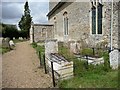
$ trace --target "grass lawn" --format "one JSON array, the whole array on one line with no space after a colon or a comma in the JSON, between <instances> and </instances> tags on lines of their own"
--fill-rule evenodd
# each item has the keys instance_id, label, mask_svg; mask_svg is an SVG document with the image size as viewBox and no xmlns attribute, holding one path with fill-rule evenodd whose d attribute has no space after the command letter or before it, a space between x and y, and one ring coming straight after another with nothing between
<instances>
[{"instance_id":1,"label":"grass lawn","mask_svg":"<svg viewBox=\"0 0 120 90\"><path fill-rule=\"evenodd\" d=\"M45 49L44 45L40 46L41 45L37 45L37 43L33 43L31 44L34 49L35 47L36 53L40 59L41 56L41 61L42 65L44 65L43 58L44 53L45 55ZM40 51L40 55L39 57L39 53Z\"/></svg>"},{"instance_id":2,"label":"grass lawn","mask_svg":"<svg viewBox=\"0 0 120 90\"><path fill-rule=\"evenodd\" d=\"M0 48L0 53L3 54L11 50L9 47L5 47L1 45ZM16 39L12 41L15 43L17 43L22 42L27 40L22 40Z\"/></svg>"},{"instance_id":3,"label":"grass lawn","mask_svg":"<svg viewBox=\"0 0 120 90\"><path fill-rule=\"evenodd\" d=\"M70 53L69 48L68 48L64 46L59 46L59 53L65 57L67 59L71 61L71 59L74 63L74 77L70 79L61 81L58 84L58 86L61 88L117 88L118 86L118 70L111 70L109 67L108 63L109 57L108 53L104 53L103 55L105 62L104 64L100 65L95 65L97 66L92 65L88 65L87 66L86 61L82 61L77 59L74 55Z\"/></svg>"},{"instance_id":4,"label":"grass lawn","mask_svg":"<svg viewBox=\"0 0 120 90\"><path fill-rule=\"evenodd\" d=\"M59 83L59 87L62 88L117 88L118 86L118 71L111 71L109 72L104 72L103 74L90 72L83 73L85 74L81 76L82 75L73 76L75 77L67 80L64 80L60 82Z\"/></svg>"},{"instance_id":5,"label":"grass lawn","mask_svg":"<svg viewBox=\"0 0 120 90\"><path fill-rule=\"evenodd\" d=\"M10 48L0 46L0 54L3 54L11 50L10 49Z\"/></svg>"},{"instance_id":6,"label":"grass lawn","mask_svg":"<svg viewBox=\"0 0 120 90\"><path fill-rule=\"evenodd\" d=\"M70 49L64 46L59 46L59 54L63 55L67 60L75 62L74 63L74 77L70 79L66 80L65 80L58 82L58 87L63 89L64 88L117 88L118 86L118 70L112 70L109 68L107 67L109 67L108 62L109 58L107 53L103 53L105 54L103 55L105 60L105 63L101 65L95 65L97 66L92 65L88 65L87 66L86 61L82 61L77 59L69 50ZM33 43L32 45L34 49L35 48L38 55L39 50L40 52L44 52L40 55L43 55L45 51L45 50L44 46L38 46L37 43Z\"/></svg>"},{"instance_id":7,"label":"grass lawn","mask_svg":"<svg viewBox=\"0 0 120 90\"><path fill-rule=\"evenodd\" d=\"M34 49L35 47L37 54L39 51L44 53L45 51L44 45L42 46L36 44L38 43L33 43L31 44Z\"/></svg>"}]
</instances>

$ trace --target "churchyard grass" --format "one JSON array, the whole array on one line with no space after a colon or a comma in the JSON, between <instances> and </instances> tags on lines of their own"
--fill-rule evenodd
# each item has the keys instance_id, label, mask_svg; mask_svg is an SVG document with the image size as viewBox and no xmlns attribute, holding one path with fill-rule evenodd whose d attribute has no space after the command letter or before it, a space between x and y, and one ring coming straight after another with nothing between
<instances>
[{"instance_id":1,"label":"churchyard grass","mask_svg":"<svg viewBox=\"0 0 120 90\"><path fill-rule=\"evenodd\" d=\"M104 58L104 64L98 65L94 66L96 65L87 65L87 62L86 61L78 60L79 59L74 56L74 55L70 53L69 48L68 48L64 46L59 46L59 53L65 57L67 59L71 61L71 59L74 63L74 77L70 79L61 81L58 84L58 86L61 88L117 88L118 86L118 70L111 70L110 66L109 65L109 56L108 52L104 52L102 53ZM92 53L91 51L87 49L84 53L88 53L90 54L90 51ZM88 50L89 52L87 52Z\"/></svg>"},{"instance_id":2,"label":"churchyard grass","mask_svg":"<svg viewBox=\"0 0 120 90\"><path fill-rule=\"evenodd\" d=\"M44 45L40 46L41 45L36 45L38 44L34 42L34 43L31 44L34 49L35 47L37 54L39 51L44 53L45 51Z\"/></svg>"},{"instance_id":3,"label":"churchyard grass","mask_svg":"<svg viewBox=\"0 0 120 90\"><path fill-rule=\"evenodd\" d=\"M9 49L11 48L5 47L0 46L0 54L3 54L11 50Z\"/></svg>"},{"instance_id":4,"label":"churchyard grass","mask_svg":"<svg viewBox=\"0 0 120 90\"><path fill-rule=\"evenodd\" d=\"M87 72L83 74L85 75L79 76L81 75L73 76L75 77L67 80L64 80L59 82L59 87L62 88L117 88L118 86L118 71L116 71L104 72L104 74L92 73L94 72L87 71Z\"/></svg>"},{"instance_id":5,"label":"churchyard grass","mask_svg":"<svg viewBox=\"0 0 120 90\"><path fill-rule=\"evenodd\" d=\"M36 50L36 54L37 54L39 58L41 57L42 61L42 63L41 61L42 65L43 65L43 56L45 52L45 48L44 45L40 46L41 45L36 45L38 44L34 42L34 43L31 44L34 49ZM40 53L40 55L42 56L39 56L39 51Z\"/></svg>"}]
</instances>

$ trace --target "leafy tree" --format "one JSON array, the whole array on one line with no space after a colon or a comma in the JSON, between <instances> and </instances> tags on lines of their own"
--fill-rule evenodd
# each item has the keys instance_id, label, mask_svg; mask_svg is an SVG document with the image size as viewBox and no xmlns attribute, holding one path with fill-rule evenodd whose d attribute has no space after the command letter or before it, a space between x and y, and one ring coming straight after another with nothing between
<instances>
[{"instance_id":1,"label":"leafy tree","mask_svg":"<svg viewBox=\"0 0 120 90\"><path fill-rule=\"evenodd\" d=\"M24 6L24 15L22 15L20 22L19 20L19 25L20 29L24 31L24 32L28 32L26 34L27 38L29 38L29 32L31 25L32 18L30 14L30 11L29 6L27 1Z\"/></svg>"},{"instance_id":2,"label":"leafy tree","mask_svg":"<svg viewBox=\"0 0 120 90\"><path fill-rule=\"evenodd\" d=\"M26 34L27 36L27 31L23 30L19 31L19 37L26 38L27 38Z\"/></svg>"},{"instance_id":3,"label":"leafy tree","mask_svg":"<svg viewBox=\"0 0 120 90\"><path fill-rule=\"evenodd\" d=\"M18 38L19 36L18 30L17 29L14 25L10 25L2 24L2 37L5 37L3 38L8 37L11 39L13 39L13 37Z\"/></svg>"}]
</instances>

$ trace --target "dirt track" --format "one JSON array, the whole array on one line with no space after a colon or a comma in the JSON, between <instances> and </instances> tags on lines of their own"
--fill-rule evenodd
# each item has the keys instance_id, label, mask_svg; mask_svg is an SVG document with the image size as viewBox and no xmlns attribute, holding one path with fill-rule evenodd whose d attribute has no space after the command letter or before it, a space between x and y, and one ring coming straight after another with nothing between
<instances>
[{"instance_id":1,"label":"dirt track","mask_svg":"<svg viewBox=\"0 0 120 90\"><path fill-rule=\"evenodd\" d=\"M44 69L39 68L39 60L37 55L36 54L35 50L30 46L28 40L27 42L23 42L19 43L16 44L16 49L9 52L3 55L2 60L2 87L5 88L48 88L52 86L51 81L51 79L49 75L48 74L44 74Z\"/></svg>"}]
</instances>

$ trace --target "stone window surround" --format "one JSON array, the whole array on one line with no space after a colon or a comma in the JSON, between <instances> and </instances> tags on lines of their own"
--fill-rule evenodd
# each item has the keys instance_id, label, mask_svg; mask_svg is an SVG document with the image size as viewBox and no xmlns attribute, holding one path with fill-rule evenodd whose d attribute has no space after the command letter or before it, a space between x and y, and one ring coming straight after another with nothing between
<instances>
[{"instance_id":1,"label":"stone window surround","mask_svg":"<svg viewBox=\"0 0 120 90\"><path fill-rule=\"evenodd\" d=\"M57 34L57 24L56 15L54 18L54 34Z\"/></svg>"},{"instance_id":2,"label":"stone window surround","mask_svg":"<svg viewBox=\"0 0 120 90\"><path fill-rule=\"evenodd\" d=\"M69 29L68 29L68 14L67 11L66 11L63 13L63 34L64 36L68 36L69 35ZM65 19L66 19L67 24L65 25ZM65 31L65 26L66 26L66 31ZM66 33L65 32L66 32Z\"/></svg>"},{"instance_id":3,"label":"stone window surround","mask_svg":"<svg viewBox=\"0 0 120 90\"><path fill-rule=\"evenodd\" d=\"M103 27L103 25L102 26L102 34L98 34L98 29L97 31L98 26L97 23L98 25L98 20L97 16L98 10L96 9L96 34L92 34L92 10L90 10L90 35L94 35L97 36L95 35L102 36L103 36L104 32ZM103 5L102 2L102 0L91 0L90 5L90 7L92 7L91 3L93 2L93 4L96 8L96 5L95 6L96 2L97 1ZM102 18L103 19L104 16L104 7L101 8L103 8L102 12L102 16L103 16ZM103 20L102 21L103 24L103 22ZM97 5L98 5L98 4L97 3Z\"/></svg>"},{"instance_id":4,"label":"stone window surround","mask_svg":"<svg viewBox=\"0 0 120 90\"><path fill-rule=\"evenodd\" d=\"M46 28L42 28L41 31L41 37L45 36L43 34L45 34L46 39L47 37L47 33ZM44 33L44 32L45 32L46 33Z\"/></svg>"}]
</instances>

